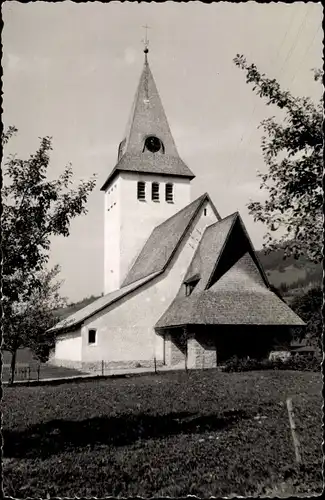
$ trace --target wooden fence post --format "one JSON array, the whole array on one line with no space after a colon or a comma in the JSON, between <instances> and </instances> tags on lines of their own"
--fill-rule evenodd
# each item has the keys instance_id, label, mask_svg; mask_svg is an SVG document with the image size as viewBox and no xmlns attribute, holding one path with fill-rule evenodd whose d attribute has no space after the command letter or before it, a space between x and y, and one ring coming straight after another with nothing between
<instances>
[{"instance_id":1,"label":"wooden fence post","mask_svg":"<svg viewBox=\"0 0 325 500\"><path fill-rule=\"evenodd\" d=\"M102 360L102 376L104 376L104 360Z\"/></svg>"},{"instance_id":2,"label":"wooden fence post","mask_svg":"<svg viewBox=\"0 0 325 500\"><path fill-rule=\"evenodd\" d=\"M157 373L156 358L157 357L154 357L154 369L156 375Z\"/></svg>"},{"instance_id":3,"label":"wooden fence post","mask_svg":"<svg viewBox=\"0 0 325 500\"><path fill-rule=\"evenodd\" d=\"M287 408L289 417L289 421L291 430L292 438L295 452L295 456L297 464L300 465L301 463L300 444L296 433L296 429L294 419L292 404L292 399L288 398L286 402L287 402Z\"/></svg>"}]
</instances>

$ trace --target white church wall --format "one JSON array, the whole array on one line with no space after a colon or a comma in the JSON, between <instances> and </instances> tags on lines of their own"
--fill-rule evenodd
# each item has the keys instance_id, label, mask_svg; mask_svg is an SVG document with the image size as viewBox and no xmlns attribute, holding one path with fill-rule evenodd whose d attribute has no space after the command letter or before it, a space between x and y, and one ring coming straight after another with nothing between
<instances>
[{"instance_id":1,"label":"white church wall","mask_svg":"<svg viewBox=\"0 0 325 500\"><path fill-rule=\"evenodd\" d=\"M154 228L161 223L172 216L191 202L191 187L189 179L147 174L137 174L126 172L121 172L121 198L124 202L121 204L120 249L120 278L122 283L126 275L142 248ZM146 195L145 201L141 201L137 199L137 181L145 181ZM173 203L170 203L165 200L165 187L166 183L173 183ZM151 197L151 190L152 182L159 182L159 202L153 201Z\"/></svg>"},{"instance_id":2,"label":"white church wall","mask_svg":"<svg viewBox=\"0 0 325 500\"><path fill-rule=\"evenodd\" d=\"M153 361L154 355L158 361L163 361L163 339L155 333L154 326L160 317L175 297L183 280L205 228L216 221L217 219L212 209L208 209L204 216L204 206L194 222L189 236L182 242L169 271L126 297L120 301L86 321L82 329L82 359L84 363L98 362L102 360L114 362L130 362L136 360L140 362ZM97 345L88 345L88 328L95 328L97 332Z\"/></svg>"},{"instance_id":3,"label":"white church wall","mask_svg":"<svg viewBox=\"0 0 325 500\"><path fill-rule=\"evenodd\" d=\"M52 352L49 361L50 364L54 364L59 366L63 366L77 368L81 367L82 355L82 342L81 329L77 327L77 329L58 336L56 340L55 348Z\"/></svg>"}]
</instances>

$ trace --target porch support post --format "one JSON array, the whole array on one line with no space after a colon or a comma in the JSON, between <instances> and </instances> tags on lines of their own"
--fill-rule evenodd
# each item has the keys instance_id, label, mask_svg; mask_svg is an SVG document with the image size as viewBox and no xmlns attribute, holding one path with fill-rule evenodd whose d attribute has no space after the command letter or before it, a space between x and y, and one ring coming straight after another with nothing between
<instances>
[{"instance_id":1,"label":"porch support post","mask_svg":"<svg viewBox=\"0 0 325 500\"><path fill-rule=\"evenodd\" d=\"M186 326L184 327L183 328L182 334L184 345L185 343L185 357L184 355L185 361L185 370L187 373L188 369L188 330Z\"/></svg>"},{"instance_id":2,"label":"porch support post","mask_svg":"<svg viewBox=\"0 0 325 500\"><path fill-rule=\"evenodd\" d=\"M167 330L164 334L164 355L165 365L167 366L171 366L172 359L172 355L171 336L170 332Z\"/></svg>"}]
</instances>

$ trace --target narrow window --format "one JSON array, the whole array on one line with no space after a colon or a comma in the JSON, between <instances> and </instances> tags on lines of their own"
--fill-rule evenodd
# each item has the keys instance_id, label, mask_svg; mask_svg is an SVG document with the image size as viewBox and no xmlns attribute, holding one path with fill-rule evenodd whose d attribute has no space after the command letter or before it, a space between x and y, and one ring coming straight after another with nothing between
<instances>
[{"instance_id":1,"label":"narrow window","mask_svg":"<svg viewBox=\"0 0 325 500\"><path fill-rule=\"evenodd\" d=\"M186 296L190 296L198 283L200 279L201 278L197 275L195 275L184 283L185 285L185 294Z\"/></svg>"},{"instance_id":2,"label":"narrow window","mask_svg":"<svg viewBox=\"0 0 325 500\"><path fill-rule=\"evenodd\" d=\"M159 201L159 183L153 182L152 185L152 201Z\"/></svg>"},{"instance_id":3,"label":"narrow window","mask_svg":"<svg viewBox=\"0 0 325 500\"><path fill-rule=\"evenodd\" d=\"M166 189L165 193L166 197L166 201L170 203L173 203L173 184L166 184Z\"/></svg>"},{"instance_id":4,"label":"narrow window","mask_svg":"<svg viewBox=\"0 0 325 500\"><path fill-rule=\"evenodd\" d=\"M189 283L185 285L186 287L186 288L185 292L186 296L190 296L194 289L197 283L197 282L193 283Z\"/></svg>"},{"instance_id":5,"label":"narrow window","mask_svg":"<svg viewBox=\"0 0 325 500\"><path fill-rule=\"evenodd\" d=\"M88 332L88 344L95 344L96 342L96 329L89 329Z\"/></svg>"},{"instance_id":6,"label":"narrow window","mask_svg":"<svg viewBox=\"0 0 325 500\"><path fill-rule=\"evenodd\" d=\"M207 210L208 209L204 208L204 216L208 215L207 214Z\"/></svg>"},{"instance_id":7,"label":"narrow window","mask_svg":"<svg viewBox=\"0 0 325 500\"><path fill-rule=\"evenodd\" d=\"M141 181L140 180L137 184L137 196L138 200L146 201L145 200L145 182Z\"/></svg>"}]
</instances>

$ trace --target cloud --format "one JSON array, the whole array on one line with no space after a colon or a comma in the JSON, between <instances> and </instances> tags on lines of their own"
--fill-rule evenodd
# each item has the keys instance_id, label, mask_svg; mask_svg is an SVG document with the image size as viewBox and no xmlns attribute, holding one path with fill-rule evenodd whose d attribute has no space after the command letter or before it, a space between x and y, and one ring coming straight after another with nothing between
<instances>
[{"instance_id":1,"label":"cloud","mask_svg":"<svg viewBox=\"0 0 325 500\"><path fill-rule=\"evenodd\" d=\"M129 65L133 65L135 62L137 58L137 54L134 48L130 47L127 47L124 51L124 60L125 64Z\"/></svg>"},{"instance_id":2,"label":"cloud","mask_svg":"<svg viewBox=\"0 0 325 500\"><path fill-rule=\"evenodd\" d=\"M19 68L21 64L21 58L18 56L14 54L8 54L7 59L7 68L12 71L19 70Z\"/></svg>"},{"instance_id":3,"label":"cloud","mask_svg":"<svg viewBox=\"0 0 325 500\"><path fill-rule=\"evenodd\" d=\"M6 66L8 71L15 72L28 72L30 73L40 71L47 71L49 67L50 62L48 58L44 57L37 56L27 57L22 57L19 55L12 53L8 53L7 56Z\"/></svg>"},{"instance_id":4,"label":"cloud","mask_svg":"<svg viewBox=\"0 0 325 500\"><path fill-rule=\"evenodd\" d=\"M236 191L238 195L240 193L250 198L255 198L266 199L268 194L265 190L261 190L259 180L255 180L257 181L242 182L232 186L231 188L233 192Z\"/></svg>"},{"instance_id":5,"label":"cloud","mask_svg":"<svg viewBox=\"0 0 325 500\"><path fill-rule=\"evenodd\" d=\"M181 145L182 149L188 154L200 154L204 151L214 151L219 152L232 150L237 148L240 151L250 152L255 155L259 150L259 140L255 137L250 137L247 124L238 122L224 129L217 129L205 130L203 134L201 128L189 127L188 128L175 125L172 129L172 133L177 144Z\"/></svg>"}]
</instances>

